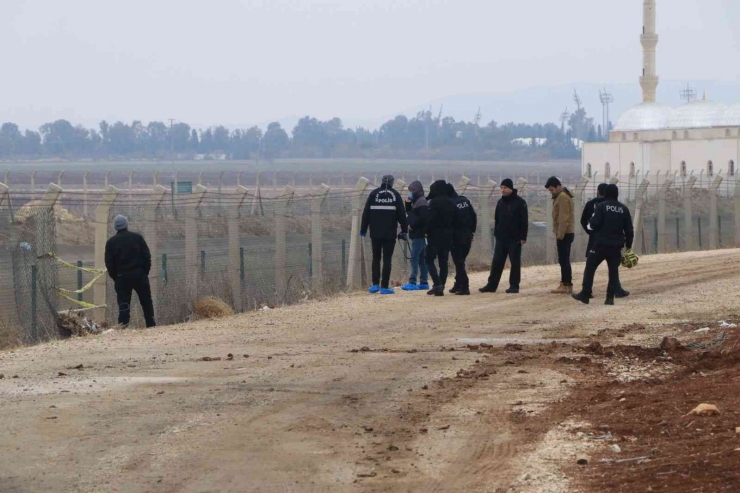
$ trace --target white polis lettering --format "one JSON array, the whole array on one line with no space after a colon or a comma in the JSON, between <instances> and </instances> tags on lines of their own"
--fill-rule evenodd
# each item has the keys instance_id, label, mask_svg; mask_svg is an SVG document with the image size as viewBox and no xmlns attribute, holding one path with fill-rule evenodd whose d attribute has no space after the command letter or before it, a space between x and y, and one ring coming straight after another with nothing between
<instances>
[{"instance_id":1,"label":"white polis lettering","mask_svg":"<svg viewBox=\"0 0 740 493\"><path fill-rule=\"evenodd\" d=\"M623 215L624 211L623 207L620 207L608 205L607 204L606 209L609 212L615 212Z\"/></svg>"},{"instance_id":2,"label":"white polis lettering","mask_svg":"<svg viewBox=\"0 0 740 493\"><path fill-rule=\"evenodd\" d=\"M386 190L382 190L376 194L375 203L389 204L393 204L396 200L394 194L390 191ZM390 197L381 197L381 195L390 195Z\"/></svg>"},{"instance_id":3,"label":"white polis lettering","mask_svg":"<svg viewBox=\"0 0 740 493\"><path fill-rule=\"evenodd\" d=\"M466 202L461 202L463 203L458 203L457 206L460 209L464 209L469 207L469 204Z\"/></svg>"}]
</instances>

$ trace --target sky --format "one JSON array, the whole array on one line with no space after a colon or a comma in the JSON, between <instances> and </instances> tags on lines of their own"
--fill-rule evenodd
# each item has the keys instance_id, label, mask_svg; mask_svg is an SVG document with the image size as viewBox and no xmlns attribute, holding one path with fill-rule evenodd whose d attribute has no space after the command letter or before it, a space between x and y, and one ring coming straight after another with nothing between
<instances>
[{"instance_id":1,"label":"sky","mask_svg":"<svg viewBox=\"0 0 740 493\"><path fill-rule=\"evenodd\" d=\"M348 125L366 124L370 127L398 113L451 101L445 111L456 116L455 101L473 96L495 113L484 115L483 121L555 121L551 108L537 110L515 95L554 87L637 84L641 69L642 0L60 0L0 0L0 122L12 121L27 129L60 118L95 127L100 120L116 121L177 119L199 127L222 124L232 127L293 120L307 114L324 120L338 116ZM658 0L658 73L664 81L705 81L735 88L735 102L740 102L740 4L736 0ZM514 101L503 109L492 101Z\"/></svg>"}]
</instances>

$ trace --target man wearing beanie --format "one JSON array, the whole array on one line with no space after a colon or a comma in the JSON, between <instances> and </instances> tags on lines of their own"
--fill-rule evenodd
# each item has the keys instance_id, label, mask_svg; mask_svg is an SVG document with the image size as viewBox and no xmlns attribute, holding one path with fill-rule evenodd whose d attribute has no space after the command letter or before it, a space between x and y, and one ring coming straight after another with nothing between
<instances>
[{"instance_id":1,"label":"man wearing beanie","mask_svg":"<svg viewBox=\"0 0 740 493\"><path fill-rule=\"evenodd\" d=\"M553 205L552 212L553 228L557 245L558 261L561 268L561 280L558 287L550 292L554 294L572 294L572 270L570 258L572 244L575 237L575 228L573 194L565 188L557 177L552 176L547 181L545 186L552 195Z\"/></svg>"},{"instance_id":2,"label":"man wearing beanie","mask_svg":"<svg viewBox=\"0 0 740 493\"><path fill-rule=\"evenodd\" d=\"M514 294L519 292L521 273L521 260L522 246L526 244L528 231L528 210L526 202L522 197L518 196L518 191L514 189L513 181L507 178L502 181L501 186L502 197L497 204L494 217L495 223L494 231L495 243L493 259L488 284L478 291L485 293L493 293L497 290L508 256L511 264L511 268L509 280L509 288L506 293Z\"/></svg>"},{"instance_id":3,"label":"man wearing beanie","mask_svg":"<svg viewBox=\"0 0 740 493\"><path fill-rule=\"evenodd\" d=\"M617 185L611 184L605 188L605 200L597 205L588 226L593 231L594 237L593 246L588 255L584 275L582 292L571 296L582 303L588 304L591 297L595 272L601 263L606 260L609 270L609 280L605 305L613 305L615 294L619 288L619 268L621 261L621 251L623 247L631 250L634 238L634 233L631 215L627 206L618 201L619 191Z\"/></svg>"},{"instance_id":4,"label":"man wearing beanie","mask_svg":"<svg viewBox=\"0 0 740 493\"><path fill-rule=\"evenodd\" d=\"M398 227L401 226L401 235L406 238L408 229L406 213L403 200L399 192L393 188L395 180L392 175L384 175L382 179L381 186L370 193L363 211L360 234L364 238L369 227L372 244L372 285L368 293L395 294L395 292L389 285L392 266L392 258L398 235ZM381 259L383 264L382 274L381 278Z\"/></svg>"},{"instance_id":5,"label":"man wearing beanie","mask_svg":"<svg viewBox=\"0 0 740 493\"><path fill-rule=\"evenodd\" d=\"M151 267L151 255L147 243L141 235L128 230L128 221L126 217L119 215L114 218L113 224L116 234L107 241L105 249L105 264L109 275L114 282L119 310L118 323L126 327L130 320L130 306L133 290L137 293L144 315L147 328L156 327L150 284L148 277Z\"/></svg>"}]
</instances>

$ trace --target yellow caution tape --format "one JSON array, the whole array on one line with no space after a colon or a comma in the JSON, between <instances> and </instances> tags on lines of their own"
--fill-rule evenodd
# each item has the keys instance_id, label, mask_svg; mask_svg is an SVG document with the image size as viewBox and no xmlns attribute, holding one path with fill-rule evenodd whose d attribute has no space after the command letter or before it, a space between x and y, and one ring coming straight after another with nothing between
<instances>
[{"instance_id":1,"label":"yellow caution tape","mask_svg":"<svg viewBox=\"0 0 740 493\"><path fill-rule=\"evenodd\" d=\"M78 300L71 297L58 290L61 297L82 307L86 310L92 309L103 308L107 305L96 305Z\"/></svg>"},{"instance_id":2,"label":"yellow caution tape","mask_svg":"<svg viewBox=\"0 0 740 493\"><path fill-rule=\"evenodd\" d=\"M94 278L85 286L77 290L70 290L62 288L58 288L59 291L64 293L71 294L82 294L90 289L99 279L105 275L105 272L99 274Z\"/></svg>"},{"instance_id":3,"label":"yellow caution tape","mask_svg":"<svg viewBox=\"0 0 740 493\"><path fill-rule=\"evenodd\" d=\"M88 273L97 275L101 275L106 273L108 269L99 269L82 267L78 267L78 266L65 261L52 252L50 252L45 254L38 257L39 259L47 257L55 259L62 266Z\"/></svg>"}]
</instances>

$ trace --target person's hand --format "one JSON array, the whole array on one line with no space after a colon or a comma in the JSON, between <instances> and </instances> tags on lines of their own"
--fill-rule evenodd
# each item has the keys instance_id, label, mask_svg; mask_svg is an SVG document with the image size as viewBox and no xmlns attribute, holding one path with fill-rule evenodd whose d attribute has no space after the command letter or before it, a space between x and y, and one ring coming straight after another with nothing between
<instances>
[{"instance_id":1,"label":"person's hand","mask_svg":"<svg viewBox=\"0 0 740 493\"><path fill-rule=\"evenodd\" d=\"M408 233L407 233L404 232L399 234L398 238L401 240L407 241L408 239Z\"/></svg>"},{"instance_id":2,"label":"person's hand","mask_svg":"<svg viewBox=\"0 0 740 493\"><path fill-rule=\"evenodd\" d=\"M360 237L365 238L366 236L366 232L360 232L359 235Z\"/></svg>"},{"instance_id":3,"label":"person's hand","mask_svg":"<svg viewBox=\"0 0 740 493\"><path fill-rule=\"evenodd\" d=\"M521 240L520 242L522 246L526 245L527 241L528 240Z\"/></svg>"}]
</instances>

